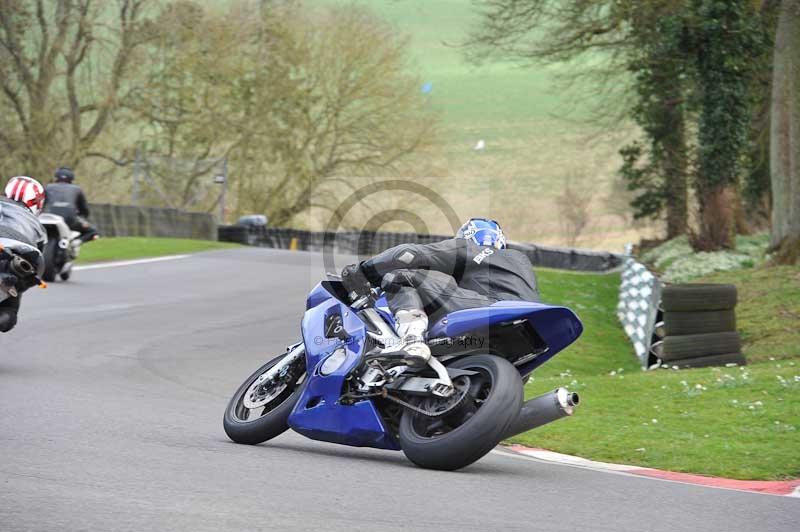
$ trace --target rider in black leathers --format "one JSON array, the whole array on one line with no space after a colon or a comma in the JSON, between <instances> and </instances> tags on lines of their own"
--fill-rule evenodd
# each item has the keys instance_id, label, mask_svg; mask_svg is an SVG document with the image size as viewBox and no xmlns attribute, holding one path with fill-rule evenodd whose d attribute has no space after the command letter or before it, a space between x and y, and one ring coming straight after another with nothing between
<instances>
[{"instance_id":1,"label":"rider in black leathers","mask_svg":"<svg viewBox=\"0 0 800 532\"><path fill-rule=\"evenodd\" d=\"M96 238L98 233L95 227L88 222L89 212L88 204L82 189L73 183L75 176L73 170L67 167L62 167L57 169L54 175L55 182L47 185L45 189L46 199L44 212L55 214L63 217L68 226L73 230L81 233L81 240L85 243Z\"/></svg>"},{"instance_id":2,"label":"rider in black leathers","mask_svg":"<svg viewBox=\"0 0 800 532\"><path fill-rule=\"evenodd\" d=\"M394 247L358 264L346 267L342 273L343 282L351 297L367 293L370 286L381 286L396 322L398 336L404 340L403 350L417 359L417 364L430 359L430 351L424 340L429 320L435 322L454 310L487 306L501 300L539 301L537 282L531 262L523 252L505 248L505 238L498 224L492 220L470 219L459 231L455 238L432 244L406 244ZM491 240L473 238L477 228L478 233L493 233Z\"/></svg>"},{"instance_id":3,"label":"rider in black leathers","mask_svg":"<svg viewBox=\"0 0 800 532\"><path fill-rule=\"evenodd\" d=\"M0 197L0 243L3 247L28 261L34 268L36 274L41 275L44 268L44 263L41 254L47 239L45 231L34 212L22 203L6 197ZM17 292L16 296L7 298L0 301L0 332L8 332L16 325L21 296L21 293L37 283L34 275L20 276L13 268L11 262L6 255L0 261L0 282L6 290L12 288Z\"/></svg>"}]
</instances>

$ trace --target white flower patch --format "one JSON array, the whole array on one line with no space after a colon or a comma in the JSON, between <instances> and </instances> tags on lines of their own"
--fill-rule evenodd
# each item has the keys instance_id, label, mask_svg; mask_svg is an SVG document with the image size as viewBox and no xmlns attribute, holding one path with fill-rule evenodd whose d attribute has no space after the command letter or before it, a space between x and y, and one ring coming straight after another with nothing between
<instances>
[{"instance_id":1,"label":"white flower patch","mask_svg":"<svg viewBox=\"0 0 800 532\"><path fill-rule=\"evenodd\" d=\"M670 264L664 273L664 279L673 282L684 282L717 271L728 271L754 265L753 257L743 254L724 251L722 252L702 252L679 258Z\"/></svg>"}]
</instances>

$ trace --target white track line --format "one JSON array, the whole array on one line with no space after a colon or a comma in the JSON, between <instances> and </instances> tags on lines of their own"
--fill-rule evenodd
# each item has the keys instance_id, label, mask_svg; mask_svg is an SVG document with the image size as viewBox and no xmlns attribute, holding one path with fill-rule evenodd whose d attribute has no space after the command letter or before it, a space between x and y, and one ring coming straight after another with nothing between
<instances>
[{"instance_id":1,"label":"white track line","mask_svg":"<svg viewBox=\"0 0 800 532\"><path fill-rule=\"evenodd\" d=\"M76 266L72 270L79 271L106 268L111 268L120 267L143 264L167 261L181 259L191 256L187 254L182 255L174 255L143 259L121 261L107 262L95 264Z\"/></svg>"}]
</instances>

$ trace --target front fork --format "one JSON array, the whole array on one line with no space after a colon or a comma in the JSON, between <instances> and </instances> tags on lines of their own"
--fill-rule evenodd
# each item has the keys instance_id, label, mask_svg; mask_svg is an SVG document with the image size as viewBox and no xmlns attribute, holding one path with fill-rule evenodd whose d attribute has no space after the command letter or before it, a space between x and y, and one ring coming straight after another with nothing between
<instances>
[{"instance_id":1,"label":"front fork","mask_svg":"<svg viewBox=\"0 0 800 532\"><path fill-rule=\"evenodd\" d=\"M265 382L277 380L284 377L294 363L298 361L300 358L305 356L305 351L303 341L287 348L287 353L278 363L273 366L266 372L259 376L256 382L260 384Z\"/></svg>"}]
</instances>

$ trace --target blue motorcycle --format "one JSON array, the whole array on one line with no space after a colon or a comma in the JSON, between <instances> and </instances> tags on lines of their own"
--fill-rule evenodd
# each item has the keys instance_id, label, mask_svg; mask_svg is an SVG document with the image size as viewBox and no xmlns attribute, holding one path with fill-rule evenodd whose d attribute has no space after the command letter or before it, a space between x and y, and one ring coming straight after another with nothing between
<instances>
[{"instance_id":1,"label":"blue motorcycle","mask_svg":"<svg viewBox=\"0 0 800 532\"><path fill-rule=\"evenodd\" d=\"M571 414L579 401L578 395L561 388L523 403L523 383L534 370L579 338L583 326L571 309L523 301L500 301L490 306L452 312L429 328L428 340L433 355L425 368L405 364L402 358L386 356L402 340L394 333L393 322L385 297L378 291L351 302L340 280L333 276L311 290L302 322L302 340L254 372L236 391L225 410L223 427L228 436L237 443L258 444L278 436L289 428L312 439L341 444L403 451L409 460L422 467L443 470L459 470L484 456L502 440Z\"/></svg>"}]
</instances>

